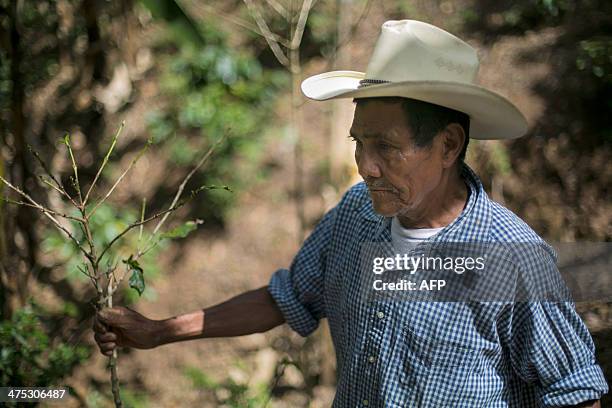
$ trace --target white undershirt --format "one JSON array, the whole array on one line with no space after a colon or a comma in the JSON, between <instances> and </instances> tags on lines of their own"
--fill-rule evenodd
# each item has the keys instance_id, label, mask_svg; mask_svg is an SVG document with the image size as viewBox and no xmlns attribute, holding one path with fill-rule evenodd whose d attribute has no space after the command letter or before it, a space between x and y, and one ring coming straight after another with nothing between
<instances>
[{"instance_id":1,"label":"white undershirt","mask_svg":"<svg viewBox=\"0 0 612 408\"><path fill-rule=\"evenodd\" d=\"M393 246L398 249L410 249L420 242L424 241L440 232L445 227L433 228L423 228L409 229L402 226L397 217L393 217L391 225L391 235Z\"/></svg>"}]
</instances>

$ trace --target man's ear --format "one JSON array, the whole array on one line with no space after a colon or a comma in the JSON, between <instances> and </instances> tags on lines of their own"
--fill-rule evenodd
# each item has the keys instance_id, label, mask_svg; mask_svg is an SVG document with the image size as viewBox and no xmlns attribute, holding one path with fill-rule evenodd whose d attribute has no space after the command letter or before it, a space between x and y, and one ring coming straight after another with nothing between
<instances>
[{"instance_id":1,"label":"man's ear","mask_svg":"<svg viewBox=\"0 0 612 408\"><path fill-rule=\"evenodd\" d=\"M457 123L448 124L445 129L440 132L439 136L441 137L442 149L442 163L444 168L448 168L454 165L461 151L466 140L465 132L462 126Z\"/></svg>"}]
</instances>

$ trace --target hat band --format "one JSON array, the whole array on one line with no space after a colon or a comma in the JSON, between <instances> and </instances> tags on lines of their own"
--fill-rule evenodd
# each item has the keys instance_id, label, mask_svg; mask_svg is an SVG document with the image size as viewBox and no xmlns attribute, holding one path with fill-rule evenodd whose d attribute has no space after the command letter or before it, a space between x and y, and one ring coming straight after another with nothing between
<instances>
[{"instance_id":1,"label":"hat band","mask_svg":"<svg viewBox=\"0 0 612 408\"><path fill-rule=\"evenodd\" d=\"M391 81L384 80L370 79L364 79L359 81L358 89L361 88L373 85L381 84L386 83L390 83Z\"/></svg>"}]
</instances>

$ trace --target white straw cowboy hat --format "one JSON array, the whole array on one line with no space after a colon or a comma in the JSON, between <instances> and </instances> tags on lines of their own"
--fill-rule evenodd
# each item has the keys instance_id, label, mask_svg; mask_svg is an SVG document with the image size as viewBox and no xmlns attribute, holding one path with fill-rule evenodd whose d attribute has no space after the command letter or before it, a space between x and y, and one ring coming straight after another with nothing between
<instances>
[{"instance_id":1,"label":"white straw cowboy hat","mask_svg":"<svg viewBox=\"0 0 612 408\"><path fill-rule=\"evenodd\" d=\"M310 77L303 81L301 87L307 97L316 100L324 100L340 98L360 98L393 96L410 98L436 104L466 113L470 118L469 137L477 139L510 139L522 136L527 132L527 122L521 112L507 99L474 83L479 65L476 50L457 37L437 27L423 22L411 20L385 21L365 73L353 71L332 71Z\"/></svg>"}]
</instances>

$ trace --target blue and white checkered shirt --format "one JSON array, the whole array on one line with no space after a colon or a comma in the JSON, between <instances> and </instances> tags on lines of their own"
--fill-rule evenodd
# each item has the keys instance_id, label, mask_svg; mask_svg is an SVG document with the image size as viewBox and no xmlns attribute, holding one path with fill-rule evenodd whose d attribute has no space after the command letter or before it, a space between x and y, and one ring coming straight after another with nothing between
<instances>
[{"instance_id":1,"label":"blue and white checkered shirt","mask_svg":"<svg viewBox=\"0 0 612 408\"><path fill-rule=\"evenodd\" d=\"M360 251L364 242L391 242L390 219L375 214L364 182L351 187L337 206L328 212L305 242L288 269L280 269L272 276L268 288L289 325L302 336L307 336L316 329L321 318L328 319L337 359L337 390L333 407L508 407L565 406L599 398L609 390L604 376L594 357L594 345L587 329L576 312L572 302L404 302L379 300L363 302L358 295ZM468 201L461 215L432 239L451 242L533 242L549 248L540 237L512 212L488 198L478 177L465 165L462 173L470 189ZM522 263L521 268L539 268L539 264L554 264L555 254L550 250L549 258Z\"/></svg>"}]
</instances>

